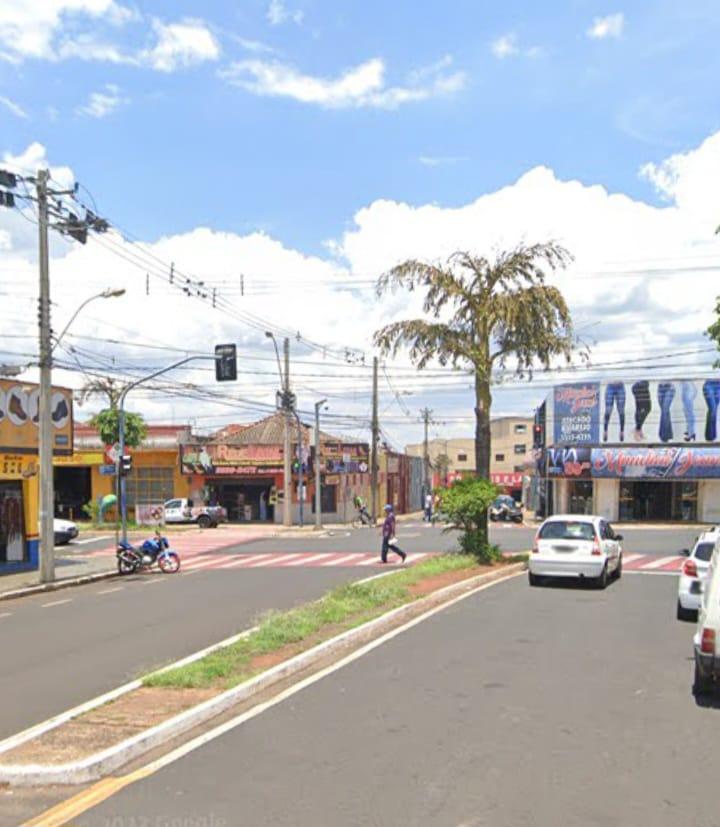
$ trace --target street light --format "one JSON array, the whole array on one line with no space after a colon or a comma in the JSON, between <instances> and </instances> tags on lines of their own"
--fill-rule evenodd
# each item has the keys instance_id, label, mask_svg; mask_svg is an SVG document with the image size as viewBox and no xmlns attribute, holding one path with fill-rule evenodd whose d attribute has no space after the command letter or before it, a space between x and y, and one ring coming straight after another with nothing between
<instances>
[{"instance_id":1,"label":"street light","mask_svg":"<svg viewBox=\"0 0 720 827\"><path fill-rule=\"evenodd\" d=\"M65 335L71 325L83 309L94 300L119 297L123 296L127 291L123 288L116 289L108 288L96 295L90 297L81 303L79 307L75 311L59 336L55 338L55 342L51 350L53 352Z\"/></svg>"},{"instance_id":2,"label":"street light","mask_svg":"<svg viewBox=\"0 0 720 827\"><path fill-rule=\"evenodd\" d=\"M316 402L314 406L315 410L315 529L318 530L322 528L321 509L321 484L320 461L320 408L325 405L327 411L326 398Z\"/></svg>"},{"instance_id":3,"label":"street light","mask_svg":"<svg viewBox=\"0 0 720 827\"><path fill-rule=\"evenodd\" d=\"M108 289L87 299L78 307L53 345L50 338L50 326L49 299L46 304L40 303L43 310L40 315L40 373L39 412L39 458L40 490L40 580L43 584L55 581L54 538L54 524L53 438L51 414L52 380L52 354L75 319L85 306L96 299L123 296L125 289ZM41 244L41 252L46 259L47 250ZM43 229L41 225L41 237Z\"/></svg>"}]
</instances>

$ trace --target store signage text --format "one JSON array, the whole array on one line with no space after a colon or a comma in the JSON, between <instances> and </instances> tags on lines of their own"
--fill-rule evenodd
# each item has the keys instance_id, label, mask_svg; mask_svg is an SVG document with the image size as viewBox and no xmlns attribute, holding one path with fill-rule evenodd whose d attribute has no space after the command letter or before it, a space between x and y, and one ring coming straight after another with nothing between
<instances>
[{"instance_id":1,"label":"store signage text","mask_svg":"<svg viewBox=\"0 0 720 827\"><path fill-rule=\"evenodd\" d=\"M653 478L676 479L720 478L720 448L695 448L673 447L652 449L636 448L600 448L592 450L592 476L600 478Z\"/></svg>"}]
</instances>

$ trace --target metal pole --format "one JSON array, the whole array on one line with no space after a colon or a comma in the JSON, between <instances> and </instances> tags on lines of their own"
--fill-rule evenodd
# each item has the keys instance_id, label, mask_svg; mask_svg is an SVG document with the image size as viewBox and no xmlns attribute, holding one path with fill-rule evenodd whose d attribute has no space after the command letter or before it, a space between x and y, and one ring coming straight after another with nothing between
<instances>
[{"instance_id":1,"label":"metal pole","mask_svg":"<svg viewBox=\"0 0 720 827\"><path fill-rule=\"evenodd\" d=\"M298 469L298 488L299 510L299 525L303 528L304 522L304 477L303 460L302 456L303 452L303 446L302 423L296 410L295 415L297 423L297 429L298 447L297 451Z\"/></svg>"},{"instance_id":2,"label":"metal pole","mask_svg":"<svg viewBox=\"0 0 720 827\"><path fill-rule=\"evenodd\" d=\"M326 400L324 399L315 403L315 433L314 437L315 451L315 529L321 529L322 525L322 521L321 508L322 504L321 495L321 474L320 451L320 409Z\"/></svg>"},{"instance_id":3,"label":"metal pole","mask_svg":"<svg viewBox=\"0 0 720 827\"><path fill-rule=\"evenodd\" d=\"M287 407L284 412L284 447L283 498L284 502L283 513L283 526L292 526L292 499L291 494L292 486L291 441L290 418L292 414ZM290 390L289 372L290 366L290 343L289 338L284 338L284 353L285 369L283 378L284 390L287 395Z\"/></svg>"},{"instance_id":4,"label":"metal pole","mask_svg":"<svg viewBox=\"0 0 720 827\"><path fill-rule=\"evenodd\" d=\"M53 436L51 416L52 354L50 316L50 291L49 276L47 184L49 177L49 170L39 170L36 185L38 206L39 240L39 345L40 367L39 412L40 514L40 544L39 553L40 583L52 583L55 578L54 543L54 526Z\"/></svg>"},{"instance_id":5,"label":"metal pole","mask_svg":"<svg viewBox=\"0 0 720 827\"><path fill-rule=\"evenodd\" d=\"M373 365L372 406L370 459L371 467L371 516L373 524L376 522L378 509L377 497L378 475L378 457L377 452L379 436L378 407L378 358L374 356Z\"/></svg>"}]
</instances>

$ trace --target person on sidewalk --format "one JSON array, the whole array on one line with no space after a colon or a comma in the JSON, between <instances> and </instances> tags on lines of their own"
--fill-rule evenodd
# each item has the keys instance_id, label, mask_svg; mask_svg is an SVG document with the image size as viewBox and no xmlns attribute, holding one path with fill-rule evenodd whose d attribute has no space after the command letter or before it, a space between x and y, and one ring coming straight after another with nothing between
<instances>
[{"instance_id":1,"label":"person on sidewalk","mask_svg":"<svg viewBox=\"0 0 720 827\"><path fill-rule=\"evenodd\" d=\"M386 564L387 562L388 551L392 550L401 557L403 564L406 559L407 554L398 547L395 533L396 521L392 505L388 504L384 508L386 516L382 528L382 540L381 563Z\"/></svg>"},{"instance_id":2,"label":"person on sidewalk","mask_svg":"<svg viewBox=\"0 0 720 827\"><path fill-rule=\"evenodd\" d=\"M425 497L424 520L429 523L433 522L432 521L433 501L433 496L431 492L428 492Z\"/></svg>"}]
</instances>

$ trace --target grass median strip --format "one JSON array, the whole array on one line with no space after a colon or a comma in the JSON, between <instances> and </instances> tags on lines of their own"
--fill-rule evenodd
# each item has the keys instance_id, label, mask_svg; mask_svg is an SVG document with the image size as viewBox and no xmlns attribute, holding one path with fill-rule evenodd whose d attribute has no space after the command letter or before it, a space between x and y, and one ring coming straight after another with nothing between
<instances>
[{"instance_id":1,"label":"grass median strip","mask_svg":"<svg viewBox=\"0 0 720 827\"><path fill-rule=\"evenodd\" d=\"M471 556L451 554L431 558L412 567L395 572L385 577L363 583L352 583L333 589L318 601L283 612L271 612L262 619L256 632L232 645L212 653L200 660L182 667L149 675L143 681L145 686L156 687L195 689L214 687L227 689L263 670L263 663L256 661L292 646L306 643L313 645L326 638L365 622L380 614L412 601L417 597L412 588L422 581L451 573L477 568L477 561Z\"/></svg>"}]
</instances>

